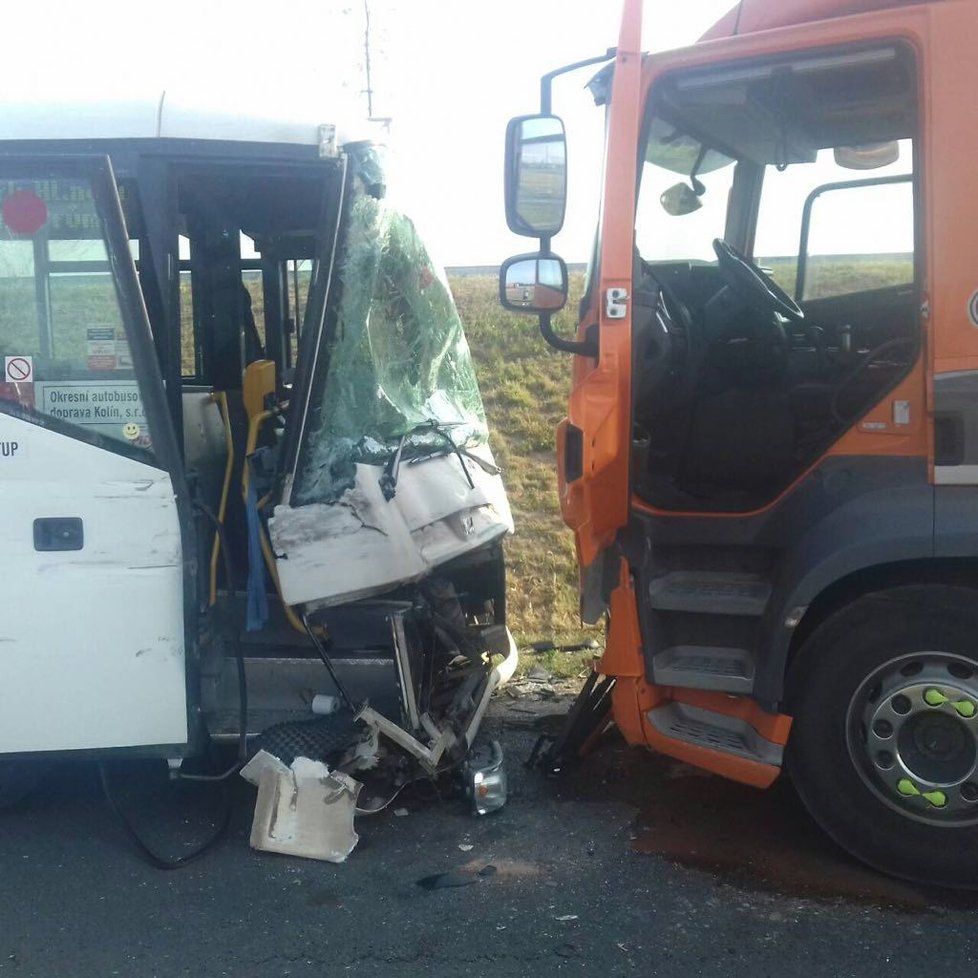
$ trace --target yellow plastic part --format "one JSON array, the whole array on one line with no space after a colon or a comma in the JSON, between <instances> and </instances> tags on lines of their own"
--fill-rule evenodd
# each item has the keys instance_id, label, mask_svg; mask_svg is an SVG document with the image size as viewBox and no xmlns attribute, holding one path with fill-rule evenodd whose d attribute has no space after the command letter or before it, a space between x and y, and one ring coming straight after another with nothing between
<instances>
[{"instance_id":1,"label":"yellow plastic part","mask_svg":"<svg viewBox=\"0 0 978 978\"><path fill-rule=\"evenodd\" d=\"M271 360L258 360L249 364L245 369L242 388L243 403L249 422L266 410L266 399L270 396L275 394L276 386L275 363Z\"/></svg>"},{"instance_id":2,"label":"yellow plastic part","mask_svg":"<svg viewBox=\"0 0 978 978\"><path fill-rule=\"evenodd\" d=\"M926 690L923 698L928 705L935 707L942 705L947 702L948 698L937 689L932 688Z\"/></svg>"},{"instance_id":3,"label":"yellow plastic part","mask_svg":"<svg viewBox=\"0 0 978 978\"><path fill-rule=\"evenodd\" d=\"M921 794L919 789L909 778L904 778L897 782L897 789L900 794L908 797L913 796L917 796Z\"/></svg>"},{"instance_id":4,"label":"yellow plastic part","mask_svg":"<svg viewBox=\"0 0 978 978\"><path fill-rule=\"evenodd\" d=\"M248 419L248 431L241 485L242 496L246 501L250 475L247 459L255 451L262 424L276 413L265 409L267 397L275 393L276 387L274 361L260 360L248 365L243 377L243 402ZM225 521L228 497L233 476L234 446L226 392L213 392L211 397L218 407L221 414L227 448L227 461L217 517L222 526ZM308 634L305 626L283 597L274 556L263 525L260 529L260 541L264 560L280 597L286 617L292 627L303 634ZM217 601L217 573L221 544L220 535L216 533L211 552L209 602L212 607ZM268 495L257 502L260 510L268 501Z\"/></svg>"},{"instance_id":5,"label":"yellow plastic part","mask_svg":"<svg viewBox=\"0 0 978 978\"><path fill-rule=\"evenodd\" d=\"M945 807L947 803L947 797L945 793L939 790L932 791L923 793L923 798L927 800L932 806L939 808Z\"/></svg>"},{"instance_id":6,"label":"yellow plastic part","mask_svg":"<svg viewBox=\"0 0 978 978\"><path fill-rule=\"evenodd\" d=\"M962 718L971 719L975 717L978 712L978 708L975 703L969 700L961 700L953 704L954 709Z\"/></svg>"}]
</instances>

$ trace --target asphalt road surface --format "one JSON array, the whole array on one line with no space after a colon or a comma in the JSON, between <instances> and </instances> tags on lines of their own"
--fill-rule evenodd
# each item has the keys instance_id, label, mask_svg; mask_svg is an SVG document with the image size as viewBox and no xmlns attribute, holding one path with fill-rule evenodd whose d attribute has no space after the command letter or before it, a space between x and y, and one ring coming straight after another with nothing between
<instances>
[{"instance_id":1,"label":"asphalt road surface","mask_svg":"<svg viewBox=\"0 0 978 978\"><path fill-rule=\"evenodd\" d=\"M978 897L939 893L887 880L848 861L812 827L786 784L764 794L729 784L610 740L570 775L555 783L521 767L540 728L539 705L504 702L490 722L507 752L512 793L505 810L480 819L469 815L461 799L418 791L397 801L409 814L358 818L359 846L343 866L252 852L247 844L255 790L242 783L234 786L235 816L228 838L204 859L176 872L161 872L140 862L103 799L95 772L88 766L61 767L25 807L0 816L0 976L154 976L471 975L512 976L557 974L630 975L871 976L972 975L978 963ZM214 799L205 788L168 783L157 765L129 764L112 768L122 802L157 847L177 853L205 834ZM460 885L425 889L417 881L441 873Z\"/></svg>"}]
</instances>

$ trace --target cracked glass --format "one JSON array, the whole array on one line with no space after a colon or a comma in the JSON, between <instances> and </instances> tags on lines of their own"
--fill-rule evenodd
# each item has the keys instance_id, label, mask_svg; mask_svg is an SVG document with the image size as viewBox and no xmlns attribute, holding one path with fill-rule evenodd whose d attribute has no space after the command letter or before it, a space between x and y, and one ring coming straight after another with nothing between
<instances>
[{"instance_id":1,"label":"cracked glass","mask_svg":"<svg viewBox=\"0 0 978 978\"><path fill-rule=\"evenodd\" d=\"M339 267L340 286L335 328L327 341L327 357L318 366L310 401L309 424L299 458L291 504L332 503L354 485L357 462L381 465L472 448L485 443L488 435L484 410L467 341L444 272L435 265L410 218L360 188L352 197L345 249Z\"/></svg>"}]
</instances>

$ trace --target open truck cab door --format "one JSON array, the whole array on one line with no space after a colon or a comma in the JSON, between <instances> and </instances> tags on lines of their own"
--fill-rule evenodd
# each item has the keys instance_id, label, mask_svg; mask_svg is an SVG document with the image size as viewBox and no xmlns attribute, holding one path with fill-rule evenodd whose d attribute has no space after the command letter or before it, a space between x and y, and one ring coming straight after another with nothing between
<instances>
[{"instance_id":1,"label":"open truck cab door","mask_svg":"<svg viewBox=\"0 0 978 978\"><path fill-rule=\"evenodd\" d=\"M558 441L562 505L577 535L585 615L610 609L606 650L559 745L571 753L611 711L625 739L758 788L772 784L786 763L807 808L829 834L856 856L892 874L971 888L978 880L978 552L972 528L978 504L971 438L978 342L974 272L963 267L978 221L960 161L972 158L974 135L961 121L961 72L975 73L960 39L977 29L975 4L944 0L916 4L887 0L755 0L721 20L698 45L643 58L638 90L627 65L616 63L610 84L605 182L592 284L575 341L569 412ZM547 313L548 292L506 291L528 276L504 269L503 304ZM623 21L623 49L641 4L627 0ZM522 203L511 178L508 210Z\"/></svg>"}]
</instances>

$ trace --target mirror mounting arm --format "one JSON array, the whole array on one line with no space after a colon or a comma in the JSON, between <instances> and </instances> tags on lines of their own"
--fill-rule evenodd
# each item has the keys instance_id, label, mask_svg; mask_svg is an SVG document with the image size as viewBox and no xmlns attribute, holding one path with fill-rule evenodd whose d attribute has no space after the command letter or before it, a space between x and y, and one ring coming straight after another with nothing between
<instances>
[{"instance_id":1,"label":"mirror mounting arm","mask_svg":"<svg viewBox=\"0 0 978 978\"><path fill-rule=\"evenodd\" d=\"M550 115L552 111L552 81L559 76L581 68L606 62L613 59L617 56L617 48L609 48L604 54L563 66L541 76L541 115Z\"/></svg>"},{"instance_id":2,"label":"mirror mounting arm","mask_svg":"<svg viewBox=\"0 0 978 978\"><path fill-rule=\"evenodd\" d=\"M598 329L596 324L589 326L585 329L585 337L584 341L570 340L560 336L552 328L552 313L542 311L539 315L539 329L544 340L553 348L559 351L597 359L599 355ZM544 258L552 255L549 237L540 237L540 256Z\"/></svg>"},{"instance_id":3,"label":"mirror mounting arm","mask_svg":"<svg viewBox=\"0 0 978 978\"><path fill-rule=\"evenodd\" d=\"M551 313L540 313L539 318L540 332L546 342L552 347L559 351L597 359L599 354L597 332L593 325L586 328L586 339L582 341L569 340L559 336L553 331L551 323Z\"/></svg>"}]
</instances>

